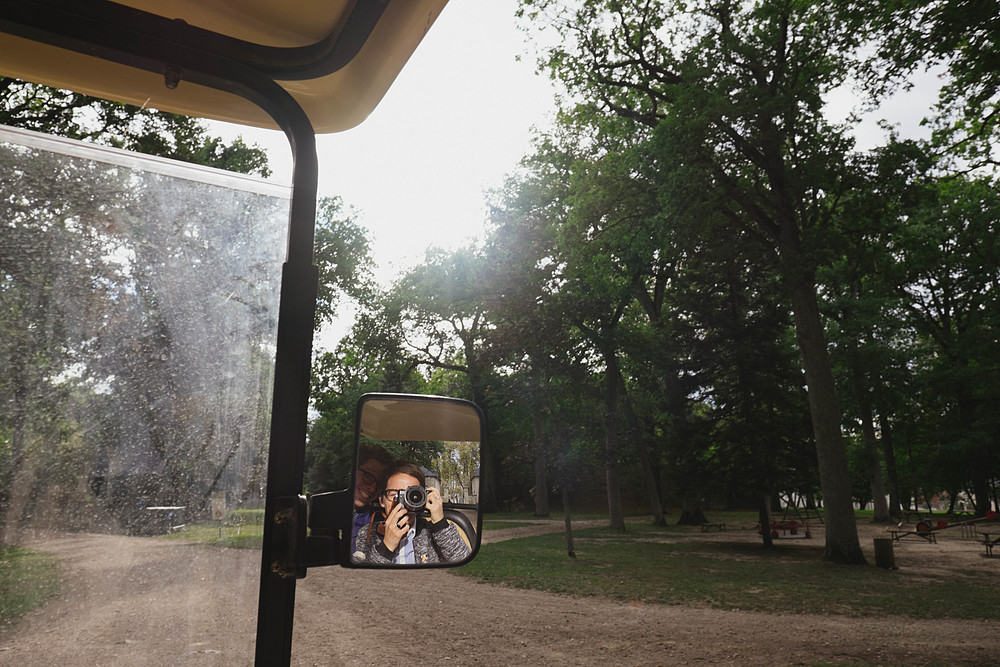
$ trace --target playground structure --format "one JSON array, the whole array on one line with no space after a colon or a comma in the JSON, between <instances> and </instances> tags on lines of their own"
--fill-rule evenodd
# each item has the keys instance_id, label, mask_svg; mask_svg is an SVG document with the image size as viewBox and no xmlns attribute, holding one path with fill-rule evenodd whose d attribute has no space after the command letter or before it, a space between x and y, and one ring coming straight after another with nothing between
<instances>
[{"instance_id":1,"label":"playground structure","mask_svg":"<svg viewBox=\"0 0 1000 667\"><path fill-rule=\"evenodd\" d=\"M897 542L906 537L915 537L931 543L937 543L937 535L943 531L959 528L963 537L975 539L983 545L986 551L986 556L992 556L994 547L1000 544L1000 527L985 531L978 529L981 524L997 522L997 513L991 510L986 512L985 516L951 523L945 519L940 519L933 523L929 520L919 520L912 529L902 527L902 522L894 529L889 529L892 540Z\"/></svg>"},{"instance_id":2,"label":"playground structure","mask_svg":"<svg viewBox=\"0 0 1000 667\"><path fill-rule=\"evenodd\" d=\"M769 525L770 534L772 538L793 537L802 537L808 539L812 537L808 521L800 521L793 519L784 519L780 520L772 520Z\"/></svg>"},{"instance_id":3,"label":"playground structure","mask_svg":"<svg viewBox=\"0 0 1000 667\"><path fill-rule=\"evenodd\" d=\"M814 521L820 524L824 523L822 514L818 508L809 506L804 498L790 493L781 497L784 510L781 519L771 519L768 527L772 539L785 538L803 538L808 539L812 537L809 522ZM762 532L759 522L757 526L758 533Z\"/></svg>"},{"instance_id":4,"label":"playground structure","mask_svg":"<svg viewBox=\"0 0 1000 667\"><path fill-rule=\"evenodd\" d=\"M821 524L825 523L820 508L810 505L806 498L792 493L788 493L780 496L783 507L783 515L781 521L784 522L797 521L804 524L811 520Z\"/></svg>"}]
</instances>

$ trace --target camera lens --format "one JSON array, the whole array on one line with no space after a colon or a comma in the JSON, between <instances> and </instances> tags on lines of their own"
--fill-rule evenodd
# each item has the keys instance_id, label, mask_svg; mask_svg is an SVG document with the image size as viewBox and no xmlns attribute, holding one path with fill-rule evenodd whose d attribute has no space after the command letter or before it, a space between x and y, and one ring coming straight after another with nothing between
<instances>
[{"instance_id":1,"label":"camera lens","mask_svg":"<svg viewBox=\"0 0 1000 667\"><path fill-rule=\"evenodd\" d=\"M406 488L404 494L404 504L408 510L419 510L425 507L427 499L427 493L423 486L413 485Z\"/></svg>"}]
</instances>

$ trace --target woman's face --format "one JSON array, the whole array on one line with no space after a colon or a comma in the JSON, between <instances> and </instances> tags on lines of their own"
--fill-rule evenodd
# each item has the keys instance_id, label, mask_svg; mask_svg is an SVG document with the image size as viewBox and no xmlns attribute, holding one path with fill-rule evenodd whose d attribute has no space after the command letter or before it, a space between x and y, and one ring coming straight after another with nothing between
<instances>
[{"instance_id":1,"label":"woman's face","mask_svg":"<svg viewBox=\"0 0 1000 667\"><path fill-rule=\"evenodd\" d=\"M404 490L409 486L421 484L418 479L410 475L402 473L398 473L393 475L388 479L385 492L380 497L380 502L387 515L392 510L398 491Z\"/></svg>"}]
</instances>

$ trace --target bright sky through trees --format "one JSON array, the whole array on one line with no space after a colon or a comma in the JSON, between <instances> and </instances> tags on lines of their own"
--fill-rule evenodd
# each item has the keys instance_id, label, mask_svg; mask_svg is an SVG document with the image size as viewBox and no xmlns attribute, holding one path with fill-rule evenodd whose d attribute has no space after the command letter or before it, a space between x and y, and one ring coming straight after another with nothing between
<instances>
[{"instance_id":1,"label":"bright sky through trees","mask_svg":"<svg viewBox=\"0 0 1000 667\"><path fill-rule=\"evenodd\" d=\"M373 114L357 128L344 133L318 136L321 195L337 195L361 213L360 222L373 233L378 280L389 281L404 269L421 261L428 246L455 248L479 234L485 214L484 191L499 184L529 149L531 126L545 123L554 107L553 88L545 76L536 76L534 56L527 52L524 36L515 26L513 0L451 0ZM283 134L222 125L226 134L241 134L268 149L276 180L290 181L290 158Z\"/></svg>"},{"instance_id":2,"label":"bright sky through trees","mask_svg":"<svg viewBox=\"0 0 1000 667\"><path fill-rule=\"evenodd\" d=\"M319 136L320 195L341 196L347 206L358 210L360 223L372 232L375 277L385 285L413 265L421 262L428 247L456 248L479 235L486 214L484 192L498 186L530 149L531 127L547 125L555 106L555 89L544 75L535 74L535 55L514 22L515 0L451 0L375 111L363 124L348 132ZM933 100L933 75L926 77L930 85L920 87L897 104L875 113L859 131L859 148L875 146L883 134L875 120L886 116L901 124L903 135L912 133L930 105L913 103L913 97ZM276 181L289 182L291 166L287 142L282 133L214 124L212 129L230 137L239 134L267 149ZM829 110L832 116L846 117L855 102L847 90L831 95ZM321 344L331 349L350 326L353 315L345 312L340 322L322 337Z\"/></svg>"},{"instance_id":3,"label":"bright sky through trees","mask_svg":"<svg viewBox=\"0 0 1000 667\"><path fill-rule=\"evenodd\" d=\"M359 221L372 232L376 279L386 284L407 268L421 262L428 247L456 248L480 234L486 213L484 191L498 186L529 149L532 126L544 124L554 108L554 89L545 76L535 75L535 61L514 21L514 0L451 0L373 114L357 128L343 133L319 136L320 195L337 195L360 213ZM213 131L237 134L268 149L275 180L290 182L290 158L284 134L213 124ZM350 326L352 316L346 314L338 326L320 342L331 349Z\"/></svg>"}]
</instances>

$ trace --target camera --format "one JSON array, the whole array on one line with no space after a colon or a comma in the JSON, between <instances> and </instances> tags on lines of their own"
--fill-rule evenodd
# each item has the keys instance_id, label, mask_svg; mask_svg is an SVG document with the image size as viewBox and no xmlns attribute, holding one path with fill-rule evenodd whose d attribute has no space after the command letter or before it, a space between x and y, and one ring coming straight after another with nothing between
<instances>
[{"instance_id":1,"label":"camera","mask_svg":"<svg viewBox=\"0 0 1000 667\"><path fill-rule=\"evenodd\" d=\"M398 491L395 502L403 505L409 513L421 510L425 507L427 500L427 492L423 486L417 485L411 485L405 489Z\"/></svg>"}]
</instances>

